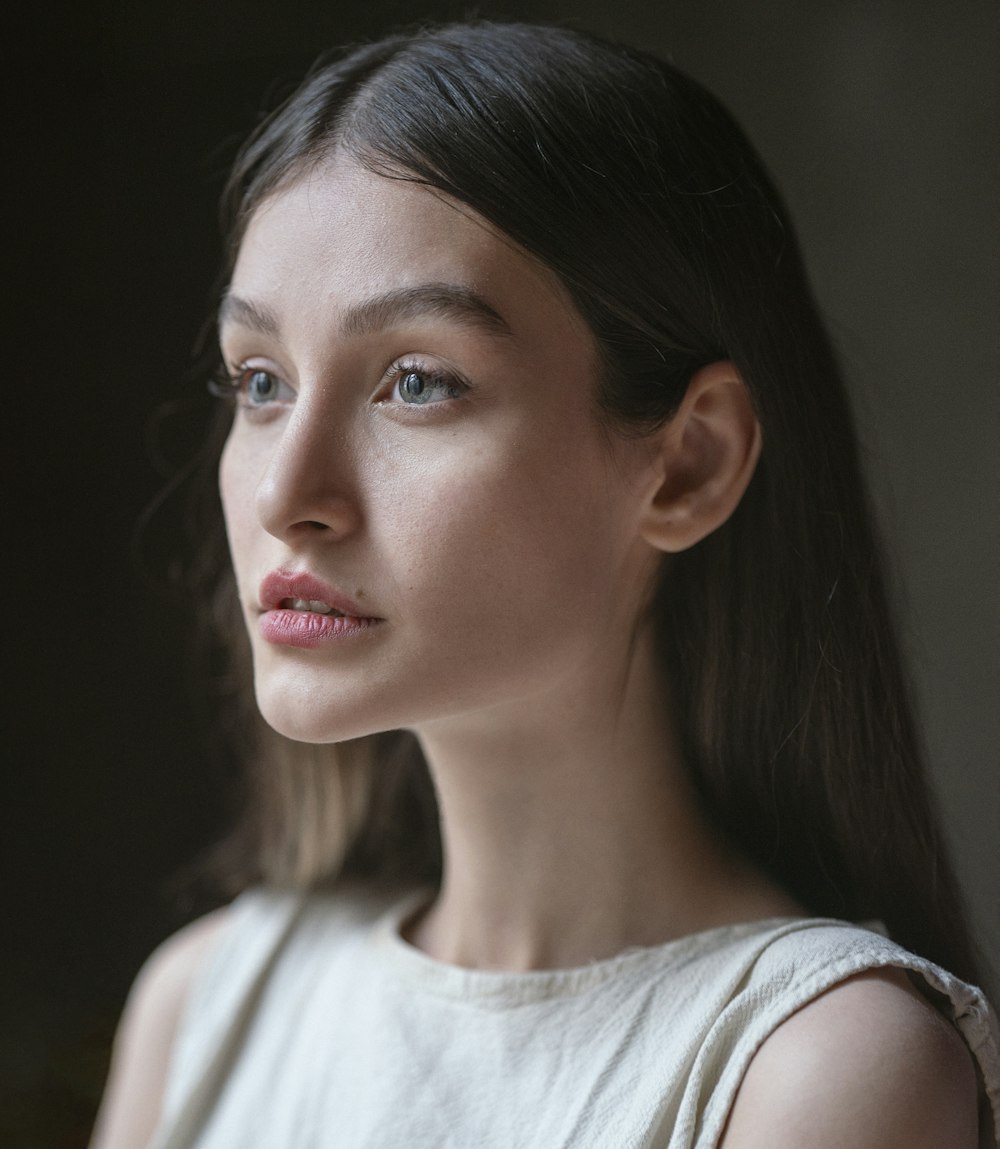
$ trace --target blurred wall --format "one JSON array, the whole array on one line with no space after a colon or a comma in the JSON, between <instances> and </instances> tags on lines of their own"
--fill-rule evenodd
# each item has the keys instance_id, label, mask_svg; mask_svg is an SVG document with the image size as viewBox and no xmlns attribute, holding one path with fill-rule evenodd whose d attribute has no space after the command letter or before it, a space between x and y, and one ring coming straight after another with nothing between
<instances>
[{"instance_id":1,"label":"blurred wall","mask_svg":"<svg viewBox=\"0 0 1000 1149\"><path fill-rule=\"evenodd\" d=\"M107 0L100 11L36 9L8 71L16 99L7 134L9 184L23 197L12 215L15 263L8 286L8 491L10 659L6 886L8 1033L0 1043L0 1074L12 1096L0 1109L10 1145L79 1144L104 1070L108 1037L130 979L150 948L200 905L176 898L168 881L224 824L233 765L206 737L189 669L188 607L156 589L175 552L183 509L167 500L136 555L132 529L169 475L190 455L200 416L183 385L219 258L214 203L233 145L254 121L276 79L295 79L319 49L419 18L461 16L460 5L240 0L218 6L185 0ZM749 131L787 195L818 291L851 377L873 481L901 584L900 606L942 805L981 939L995 966L1000 949L997 531L1000 272L997 226L1000 12L991 2L785 0L565 3L481 4L481 15L569 19L665 54L721 95ZM152 416L165 402L174 406L165 421Z\"/></svg>"}]
</instances>

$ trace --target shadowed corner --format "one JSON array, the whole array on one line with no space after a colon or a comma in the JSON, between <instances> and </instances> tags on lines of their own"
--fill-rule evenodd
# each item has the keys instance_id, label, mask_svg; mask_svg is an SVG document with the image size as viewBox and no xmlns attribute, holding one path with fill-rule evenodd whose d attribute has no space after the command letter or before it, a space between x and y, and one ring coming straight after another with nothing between
<instances>
[{"instance_id":1,"label":"shadowed corner","mask_svg":"<svg viewBox=\"0 0 1000 1149\"><path fill-rule=\"evenodd\" d=\"M118 1013L112 1005L78 1007L58 998L54 993L24 992L7 994L2 1010L5 1022L0 1038L0 1141L6 1149L87 1149L107 1072Z\"/></svg>"}]
</instances>

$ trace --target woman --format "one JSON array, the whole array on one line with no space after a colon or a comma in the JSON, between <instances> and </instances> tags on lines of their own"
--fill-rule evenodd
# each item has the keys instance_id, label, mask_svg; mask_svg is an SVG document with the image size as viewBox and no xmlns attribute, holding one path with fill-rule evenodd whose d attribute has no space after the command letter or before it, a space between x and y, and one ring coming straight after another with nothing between
<instances>
[{"instance_id":1,"label":"woman","mask_svg":"<svg viewBox=\"0 0 1000 1149\"><path fill-rule=\"evenodd\" d=\"M220 308L221 392L236 404L220 467L222 501L260 712L279 737L260 741L262 802L247 890L231 905L173 937L149 960L128 1004L95 1146L521 1145L966 1147L993 1144L1000 1096L996 1023L981 993L959 901L932 813L890 623L846 399L781 202L738 127L703 89L654 58L560 29L469 24L398 37L351 51L320 68L243 148L230 183L231 261Z\"/></svg>"}]
</instances>

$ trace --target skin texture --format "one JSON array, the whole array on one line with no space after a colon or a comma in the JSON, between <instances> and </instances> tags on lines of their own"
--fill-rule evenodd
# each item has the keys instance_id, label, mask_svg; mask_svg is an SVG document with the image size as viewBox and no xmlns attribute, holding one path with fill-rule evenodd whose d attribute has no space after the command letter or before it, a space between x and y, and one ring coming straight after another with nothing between
<instances>
[{"instance_id":1,"label":"skin texture","mask_svg":"<svg viewBox=\"0 0 1000 1149\"><path fill-rule=\"evenodd\" d=\"M476 968L520 969L573 966L735 921L802 913L802 909L727 849L701 816L682 767L644 610L665 555L692 546L727 519L743 494L761 450L761 435L742 382L730 363L713 363L696 374L675 417L653 436L623 438L598 416L595 348L591 335L552 273L463 207L415 184L374 176L345 155L336 155L264 203L248 224L223 313L221 349L241 399L220 468L220 485L237 581L252 645L258 703L270 724L300 741L330 742L397 727L415 731L429 764L441 811L445 874L437 897L407 928L408 940L439 960ZM837 988L784 1024L757 1054L731 1116L724 1149L920 1146L971 1147L968 1056L905 988L886 978ZM124 1020L96 1149L131 1149L144 1143L160 1103L169 1045L190 982L215 924L165 945L141 975ZM261 581L275 570L314 575L350 598L377 625L310 649L273 643L260 633ZM386 309L385 294L430 286L486 303L488 322L440 305ZM415 381L427 403L409 403L404 389Z\"/></svg>"}]
</instances>

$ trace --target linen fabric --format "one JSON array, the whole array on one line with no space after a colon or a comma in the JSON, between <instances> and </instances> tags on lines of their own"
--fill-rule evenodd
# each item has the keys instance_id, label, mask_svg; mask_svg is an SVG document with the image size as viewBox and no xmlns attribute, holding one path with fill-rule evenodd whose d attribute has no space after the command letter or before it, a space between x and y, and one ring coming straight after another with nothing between
<instances>
[{"instance_id":1,"label":"linen fabric","mask_svg":"<svg viewBox=\"0 0 1000 1149\"><path fill-rule=\"evenodd\" d=\"M863 926L823 919L774 919L718 928L573 969L513 973L462 969L435 961L405 942L399 930L427 893L392 899L362 891L302 895L259 888L238 896L222 934L197 974L178 1036L154 1149L471 1149L708 1149L717 1145L745 1069L765 1038L796 1010L848 976L882 967L907 969L957 1027L975 1057L982 1091L981 1146L994 1147L1000 1125L1000 1030L981 992Z\"/></svg>"}]
</instances>

